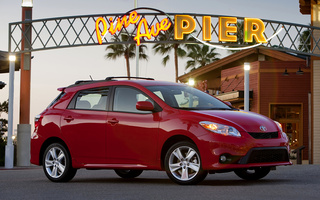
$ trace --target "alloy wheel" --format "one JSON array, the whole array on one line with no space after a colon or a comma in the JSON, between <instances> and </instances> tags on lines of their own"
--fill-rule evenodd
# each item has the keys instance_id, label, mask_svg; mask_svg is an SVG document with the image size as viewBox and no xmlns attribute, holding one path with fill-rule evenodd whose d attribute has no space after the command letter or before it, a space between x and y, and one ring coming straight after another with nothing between
<instances>
[{"instance_id":1,"label":"alloy wheel","mask_svg":"<svg viewBox=\"0 0 320 200\"><path fill-rule=\"evenodd\" d=\"M165 168L170 179L176 183L185 185L196 184L204 179L207 175L207 171L202 170L201 166L201 162L200 155L196 146L189 142L184 141L174 144L168 151L165 158Z\"/></svg>"},{"instance_id":2,"label":"alloy wheel","mask_svg":"<svg viewBox=\"0 0 320 200\"><path fill-rule=\"evenodd\" d=\"M47 153L45 157L45 168L48 174L53 178L58 178L64 173L66 165L66 157L63 151L58 147L52 147Z\"/></svg>"},{"instance_id":3,"label":"alloy wheel","mask_svg":"<svg viewBox=\"0 0 320 200\"><path fill-rule=\"evenodd\" d=\"M73 168L72 165L71 158L69 152L66 147L59 143L52 143L54 144L49 145L45 151L44 153L43 160L43 169L48 179L54 182L66 182L71 180L75 175L77 171L77 169Z\"/></svg>"}]
</instances>

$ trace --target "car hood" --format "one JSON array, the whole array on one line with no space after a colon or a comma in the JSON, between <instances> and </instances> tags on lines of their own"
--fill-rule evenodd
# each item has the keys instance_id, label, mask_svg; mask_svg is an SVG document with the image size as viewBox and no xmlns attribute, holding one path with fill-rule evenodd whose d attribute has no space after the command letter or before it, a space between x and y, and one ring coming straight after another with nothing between
<instances>
[{"instance_id":1,"label":"car hood","mask_svg":"<svg viewBox=\"0 0 320 200\"><path fill-rule=\"evenodd\" d=\"M203 111L192 111L197 113L202 114L216 118L218 118L216 123L220 123L218 121L227 121L228 125L235 124L232 126L239 126L247 132L277 132L278 130L277 126L274 122L274 121L269 118L259 114L251 112L246 112L242 110L211 110L205 111L201 110Z\"/></svg>"}]
</instances>

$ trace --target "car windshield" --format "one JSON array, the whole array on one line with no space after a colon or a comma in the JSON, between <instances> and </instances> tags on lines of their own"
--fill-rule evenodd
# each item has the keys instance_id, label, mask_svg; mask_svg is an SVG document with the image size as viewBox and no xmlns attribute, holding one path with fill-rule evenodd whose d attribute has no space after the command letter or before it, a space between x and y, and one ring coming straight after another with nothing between
<instances>
[{"instance_id":1,"label":"car windshield","mask_svg":"<svg viewBox=\"0 0 320 200\"><path fill-rule=\"evenodd\" d=\"M188 86L180 85L174 85L170 86L147 86L146 88L151 91L164 101L165 103L174 108L188 110L230 110L234 108L232 108L210 95L197 89Z\"/></svg>"}]
</instances>

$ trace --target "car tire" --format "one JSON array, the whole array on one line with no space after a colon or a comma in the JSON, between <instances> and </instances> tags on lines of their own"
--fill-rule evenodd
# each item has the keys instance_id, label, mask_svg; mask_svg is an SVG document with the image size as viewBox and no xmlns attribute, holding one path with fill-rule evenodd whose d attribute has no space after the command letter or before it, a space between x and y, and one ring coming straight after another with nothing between
<instances>
[{"instance_id":1,"label":"car tire","mask_svg":"<svg viewBox=\"0 0 320 200\"><path fill-rule=\"evenodd\" d=\"M164 166L168 176L173 182L183 185L191 185L196 184L204 180L208 173L208 172L202 169L200 154L195 144L185 141L181 142L175 144L167 151L164 162Z\"/></svg>"},{"instance_id":2,"label":"car tire","mask_svg":"<svg viewBox=\"0 0 320 200\"><path fill-rule=\"evenodd\" d=\"M269 173L271 168L269 167L256 167L258 168L246 169L238 169L234 171L236 175L245 180L258 180L264 177Z\"/></svg>"},{"instance_id":3,"label":"car tire","mask_svg":"<svg viewBox=\"0 0 320 200\"><path fill-rule=\"evenodd\" d=\"M120 169L116 169L114 170L116 174L122 178L128 179L131 178L135 178L139 176L143 171L144 170L130 170Z\"/></svg>"},{"instance_id":4,"label":"car tire","mask_svg":"<svg viewBox=\"0 0 320 200\"><path fill-rule=\"evenodd\" d=\"M50 145L49 145L45 151L43 157L43 168L44 172L48 179L54 182L66 182L71 180L75 175L77 171L77 170L72 167L71 159L69 153L64 146L59 143L54 143Z\"/></svg>"}]
</instances>

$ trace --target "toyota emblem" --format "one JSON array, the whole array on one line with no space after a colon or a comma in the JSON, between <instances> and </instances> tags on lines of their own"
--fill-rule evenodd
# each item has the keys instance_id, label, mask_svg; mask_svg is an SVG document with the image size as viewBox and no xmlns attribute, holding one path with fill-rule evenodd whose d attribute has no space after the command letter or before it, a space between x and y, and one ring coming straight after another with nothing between
<instances>
[{"instance_id":1,"label":"toyota emblem","mask_svg":"<svg viewBox=\"0 0 320 200\"><path fill-rule=\"evenodd\" d=\"M268 129L264 126L260 126L260 130L266 132L267 130Z\"/></svg>"}]
</instances>

